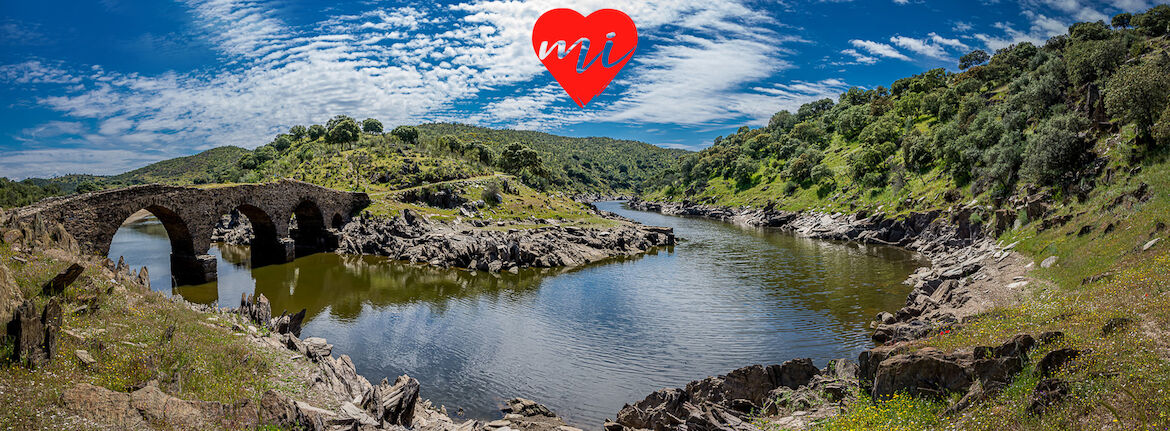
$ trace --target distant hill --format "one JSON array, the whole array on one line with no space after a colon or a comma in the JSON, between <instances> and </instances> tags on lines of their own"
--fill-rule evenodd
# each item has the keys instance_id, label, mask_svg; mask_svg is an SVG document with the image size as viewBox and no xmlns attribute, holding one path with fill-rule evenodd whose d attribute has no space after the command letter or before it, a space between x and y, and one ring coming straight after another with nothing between
<instances>
[{"instance_id":1,"label":"distant hill","mask_svg":"<svg viewBox=\"0 0 1170 431\"><path fill-rule=\"evenodd\" d=\"M454 123L433 123L416 126L423 140L439 138L449 134L467 142L480 141L499 153L504 146L518 141L539 154L556 188L580 192L625 193L636 191L641 184L664 168L673 166L679 157L690 152L684 150L663 148L643 142L602 137L568 137L539 132L488 128Z\"/></svg>"},{"instance_id":2,"label":"distant hill","mask_svg":"<svg viewBox=\"0 0 1170 431\"><path fill-rule=\"evenodd\" d=\"M194 155L165 160L137 169L124 173L104 178L102 182L108 185L127 185L151 183L184 184L196 184L214 182L218 182L226 175L232 175L240 158L249 153L246 149L233 146L224 146L210 149Z\"/></svg>"}]
</instances>

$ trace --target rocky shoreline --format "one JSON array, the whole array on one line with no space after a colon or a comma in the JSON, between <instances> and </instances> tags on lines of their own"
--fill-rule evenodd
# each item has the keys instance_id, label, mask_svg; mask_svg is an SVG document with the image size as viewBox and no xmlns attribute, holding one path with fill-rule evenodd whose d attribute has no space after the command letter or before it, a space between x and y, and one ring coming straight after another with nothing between
<instances>
[{"instance_id":1,"label":"rocky shoreline","mask_svg":"<svg viewBox=\"0 0 1170 431\"><path fill-rule=\"evenodd\" d=\"M422 263L440 267L466 268L491 272L512 271L528 267L543 268L580 266L610 258L642 254L656 247L675 245L676 240L672 228L641 225L601 211L596 213L616 221L613 227L581 227L561 224L550 220L534 220L529 223L510 221L488 222L476 219L457 219L453 222L432 221L412 210L406 209L397 217L360 216L354 219L337 231L337 253L378 255L414 263ZM245 218L232 214L222 218L213 235L214 241L245 245L249 244L253 236L251 226Z\"/></svg>"},{"instance_id":2,"label":"rocky shoreline","mask_svg":"<svg viewBox=\"0 0 1170 431\"><path fill-rule=\"evenodd\" d=\"M705 217L748 226L775 228L802 237L894 246L917 252L930 260L932 266L920 268L904 282L913 287L902 310L875 315L872 338L879 346L861 353L857 362L837 358L820 370L808 359L795 359L780 365L744 367L724 375L691 382L683 388L660 390L622 409L616 422L605 424L606 431L696 429L755 431L766 425L786 429L806 429L817 421L834 416L861 391L878 398L900 393L937 396L955 392L966 394L948 410L955 414L1006 387L1028 362L1028 350L1037 342L1030 335L1020 334L997 347L978 347L948 354L931 348L913 351L906 342L956 330L969 318L997 306L1015 303L1028 283L1027 272L1032 266L1030 260L1010 250L1015 245L1002 246L984 234L982 226L970 222L973 206L910 214L904 217L890 217L881 213L831 214L670 202L651 202L633 199L626 204L633 209L679 216ZM1060 334L1040 334L1041 343L1058 338ZM1036 400L1039 409L1053 400ZM1061 360L1045 357L1041 363Z\"/></svg>"},{"instance_id":3,"label":"rocky shoreline","mask_svg":"<svg viewBox=\"0 0 1170 431\"><path fill-rule=\"evenodd\" d=\"M875 315L873 340L879 344L919 339L960 326L963 320L997 306L1014 304L1030 280L1027 276L1031 260L1012 251L1014 244L1002 246L986 234L983 226L970 222L970 215L978 209L974 206L954 207L946 211L939 210L911 213L903 217L892 217L882 213L832 214L813 212L796 212L744 207L735 208L675 202L652 202L635 199L626 204L633 209L679 216L705 217L748 226L772 228L809 238L894 246L919 253L931 262L931 266L920 268L903 283L913 286L902 309Z\"/></svg>"}]
</instances>

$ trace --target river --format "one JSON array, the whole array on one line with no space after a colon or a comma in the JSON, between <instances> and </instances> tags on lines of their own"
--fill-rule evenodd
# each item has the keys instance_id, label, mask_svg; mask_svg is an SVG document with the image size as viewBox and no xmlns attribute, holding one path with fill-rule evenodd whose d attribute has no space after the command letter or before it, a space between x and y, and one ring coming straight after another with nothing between
<instances>
[{"instance_id":1,"label":"river","mask_svg":"<svg viewBox=\"0 0 1170 431\"><path fill-rule=\"evenodd\" d=\"M422 383L422 397L446 406L454 418L498 419L501 402L517 395L544 403L573 425L593 430L628 402L638 401L653 391L754 364L770 364L803 357L813 358L818 367L833 358L852 358L869 346L867 324L878 311L900 309L910 288L900 283L924 261L901 249L805 239L774 231L740 227L706 219L676 217L627 209L617 202L601 202L598 207L649 225L673 227L681 241L674 247L637 257L619 259L570 270L525 270L517 274L493 274L431 268L370 256L347 256L325 253L302 257L290 263L249 269L247 247L219 244L211 250L218 259L218 283L171 288L166 232L154 217L124 225L115 237L109 256L123 256L132 267L148 266L154 288L196 302L237 307L241 293L261 292L271 300L274 312L308 310L302 337L319 336L334 344L334 355L349 354L360 373L373 383L407 373Z\"/></svg>"}]
</instances>

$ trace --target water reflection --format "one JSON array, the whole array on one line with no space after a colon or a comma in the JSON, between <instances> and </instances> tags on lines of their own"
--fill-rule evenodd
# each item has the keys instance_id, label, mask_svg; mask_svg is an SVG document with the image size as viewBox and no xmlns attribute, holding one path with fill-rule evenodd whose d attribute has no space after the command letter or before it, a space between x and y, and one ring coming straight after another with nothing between
<instances>
[{"instance_id":1,"label":"water reflection","mask_svg":"<svg viewBox=\"0 0 1170 431\"><path fill-rule=\"evenodd\" d=\"M328 337L338 354L350 354L361 373L373 381L406 373L423 381L423 396L452 408L463 407L471 417L495 418L499 402L516 395L540 400L574 423L593 429L625 404L660 388L680 386L691 380L755 363L776 363L796 357L812 357L820 364L831 358L852 357L868 345L865 326L878 311L900 308L908 288L899 282L921 262L899 249L808 240L761 229L746 229L717 222L630 211L612 202L598 206L648 224L673 227L685 241L672 249L572 270L530 270L496 275L407 264L370 256L310 255L285 264L249 269L247 248L218 244L212 251L219 259L219 282L173 289L191 301L236 306L242 293L261 292L273 302L274 311L308 309L304 335ZM110 252L124 253L132 265L149 265L153 278L165 275L166 249L165 231L143 222L120 231Z\"/></svg>"}]
</instances>

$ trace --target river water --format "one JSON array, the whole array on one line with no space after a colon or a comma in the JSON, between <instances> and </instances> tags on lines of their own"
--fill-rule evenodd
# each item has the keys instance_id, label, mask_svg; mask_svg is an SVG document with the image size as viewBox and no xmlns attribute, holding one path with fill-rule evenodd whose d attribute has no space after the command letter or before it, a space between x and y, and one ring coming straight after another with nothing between
<instances>
[{"instance_id":1,"label":"river water","mask_svg":"<svg viewBox=\"0 0 1170 431\"><path fill-rule=\"evenodd\" d=\"M247 248L220 244L211 250L218 258L219 282L171 289L166 232L154 217L124 225L115 237L109 256L123 256L132 267L148 266L154 288L198 302L237 306L242 293L262 293L271 300L274 312L308 310L302 337L322 336L334 345L334 355L349 354L361 374L374 383L406 373L422 382L422 396L447 407L454 418L461 408L467 418L497 419L501 402L517 395L544 403L576 427L597 428L605 418L613 418L625 403L639 400L654 391L753 364L779 363L793 358L810 357L821 367L831 358L852 358L869 346L867 324L878 311L900 309L910 288L900 282L924 261L900 249L804 239L773 231L740 227L705 219L676 217L626 209L617 202L602 202L596 206L646 224L673 227L681 243L643 256L616 260L570 270L532 270L497 275L408 264L372 256L310 255L285 264L250 269Z\"/></svg>"}]
</instances>

